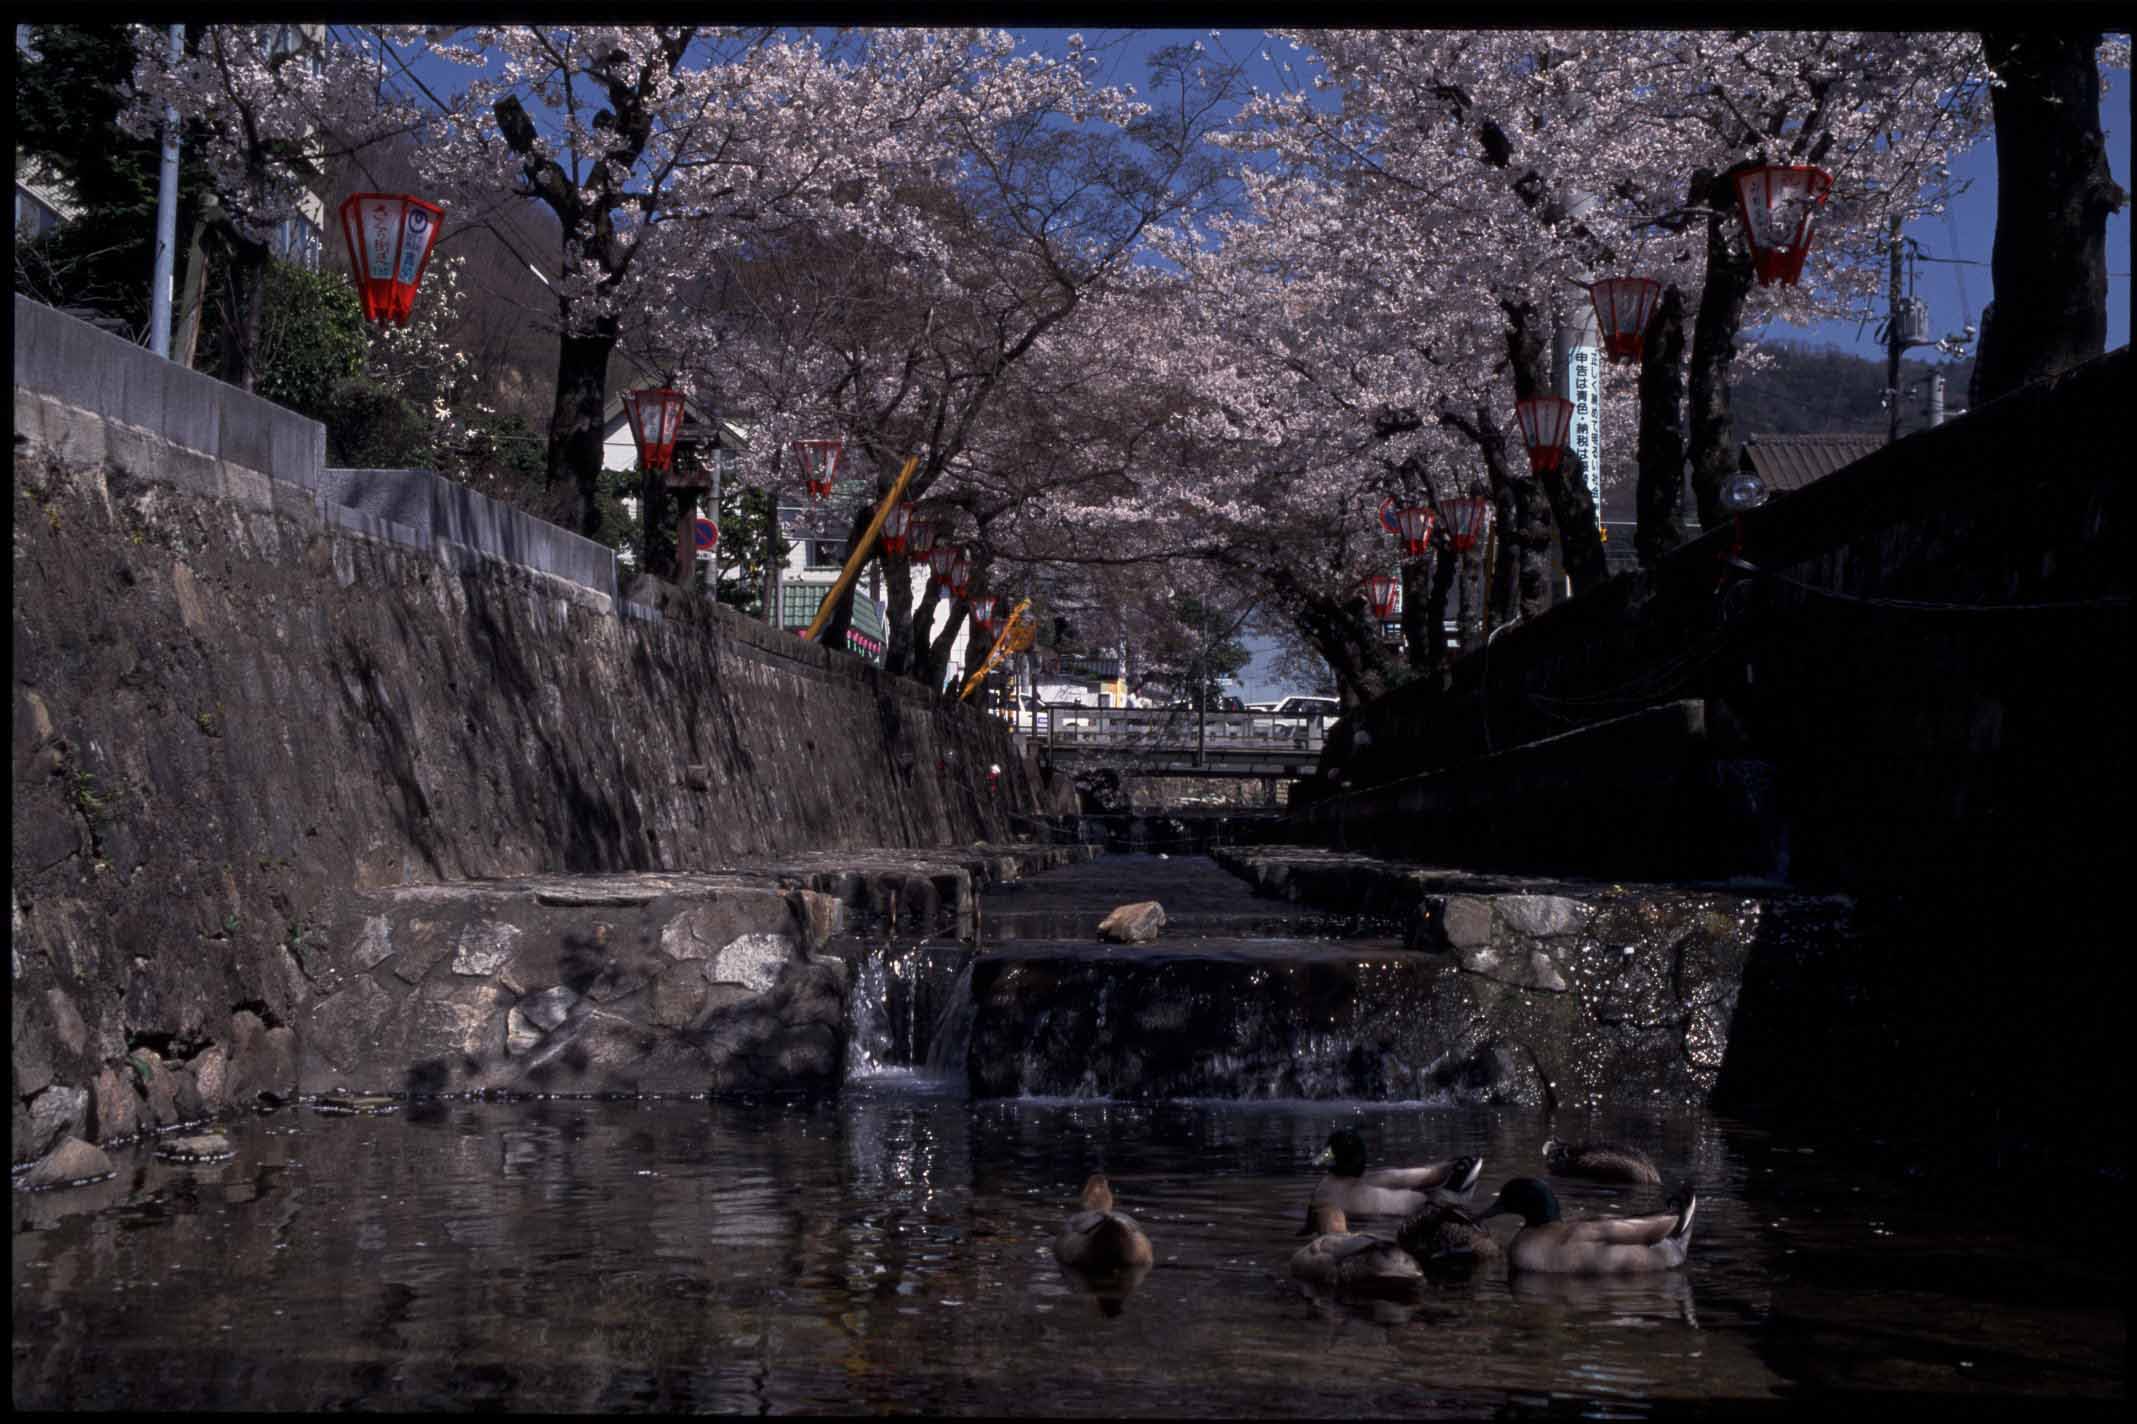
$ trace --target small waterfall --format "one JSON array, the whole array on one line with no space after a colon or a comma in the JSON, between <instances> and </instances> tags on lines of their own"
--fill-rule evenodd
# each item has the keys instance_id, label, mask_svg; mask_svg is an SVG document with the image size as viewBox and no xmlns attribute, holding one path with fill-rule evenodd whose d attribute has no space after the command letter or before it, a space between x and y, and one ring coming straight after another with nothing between
<instances>
[{"instance_id":1,"label":"small waterfall","mask_svg":"<svg viewBox=\"0 0 2137 1424\"><path fill-rule=\"evenodd\" d=\"M947 1002L931 1033L925 1063L929 1076L964 1078L971 1035L977 1011L971 989L975 956L967 961L951 988Z\"/></svg>"},{"instance_id":2,"label":"small waterfall","mask_svg":"<svg viewBox=\"0 0 2137 1424\"><path fill-rule=\"evenodd\" d=\"M962 1078L962 1046L941 1043L946 1029L968 1037L972 1013L970 1001L970 950L959 946L935 947L878 943L868 945L854 964L847 1071L850 1078L914 1072L926 1064L930 1073L941 1071ZM937 1068L937 1060L953 1065L945 1070Z\"/></svg>"}]
</instances>

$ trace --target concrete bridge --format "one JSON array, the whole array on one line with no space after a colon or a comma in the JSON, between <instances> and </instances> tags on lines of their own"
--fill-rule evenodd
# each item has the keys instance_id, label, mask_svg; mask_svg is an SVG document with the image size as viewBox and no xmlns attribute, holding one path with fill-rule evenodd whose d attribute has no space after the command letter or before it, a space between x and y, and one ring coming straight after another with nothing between
<instances>
[{"instance_id":1,"label":"concrete bridge","mask_svg":"<svg viewBox=\"0 0 2137 1424\"><path fill-rule=\"evenodd\" d=\"M1314 772L1331 718L1290 716L1261 711L1249 712L1197 711L1181 708L1099 708L1058 705L1018 711L1014 725L1043 748L1050 765L1069 768L1106 767L1143 775L1218 777L1304 777Z\"/></svg>"}]
</instances>

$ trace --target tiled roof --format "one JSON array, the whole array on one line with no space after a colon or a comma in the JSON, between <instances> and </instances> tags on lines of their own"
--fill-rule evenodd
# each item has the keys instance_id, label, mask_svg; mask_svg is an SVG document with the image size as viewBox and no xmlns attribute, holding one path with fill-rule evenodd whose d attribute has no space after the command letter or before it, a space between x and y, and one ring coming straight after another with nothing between
<instances>
[{"instance_id":1,"label":"tiled roof","mask_svg":"<svg viewBox=\"0 0 2137 1424\"><path fill-rule=\"evenodd\" d=\"M1742 448L1739 467L1752 469L1765 481L1771 493L1780 494L1798 490L1879 450L1887 443L1887 436L1875 433L1826 433L1818 434L1767 434L1750 436Z\"/></svg>"}]
</instances>

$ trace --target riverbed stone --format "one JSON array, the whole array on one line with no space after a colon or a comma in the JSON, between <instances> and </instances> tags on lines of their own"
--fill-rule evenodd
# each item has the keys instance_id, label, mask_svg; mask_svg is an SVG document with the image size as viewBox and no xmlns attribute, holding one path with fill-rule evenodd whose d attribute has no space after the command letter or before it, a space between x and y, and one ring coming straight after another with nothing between
<instances>
[{"instance_id":1,"label":"riverbed stone","mask_svg":"<svg viewBox=\"0 0 2137 1424\"><path fill-rule=\"evenodd\" d=\"M1449 895L1444 899L1440 920L1446 945L1458 951L1482 948L1489 944L1491 924L1491 902L1483 897L1469 895Z\"/></svg>"},{"instance_id":2,"label":"riverbed stone","mask_svg":"<svg viewBox=\"0 0 2137 1424\"><path fill-rule=\"evenodd\" d=\"M474 977L487 977L495 974L512 958L514 945L522 933L519 927L507 923L477 922L464 928L456 942L456 953L451 967L453 974Z\"/></svg>"},{"instance_id":3,"label":"riverbed stone","mask_svg":"<svg viewBox=\"0 0 2137 1424\"><path fill-rule=\"evenodd\" d=\"M45 1088L30 1100L28 1107L34 1152L42 1152L66 1136L82 1136L87 1132L90 1097L88 1090L55 1083Z\"/></svg>"},{"instance_id":4,"label":"riverbed stone","mask_svg":"<svg viewBox=\"0 0 2137 1424\"><path fill-rule=\"evenodd\" d=\"M50 1153L45 1155L19 1179L20 1187L35 1190L74 1185L111 1176L115 1170L112 1160L105 1152L76 1136L64 1138Z\"/></svg>"},{"instance_id":5,"label":"riverbed stone","mask_svg":"<svg viewBox=\"0 0 2137 1424\"><path fill-rule=\"evenodd\" d=\"M1165 913L1160 902L1152 900L1121 905L1112 910L1098 926L1098 938L1111 942L1128 944L1153 942L1158 938L1165 924Z\"/></svg>"},{"instance_id":6,"label":"riverbed stone","mask_svg":"<svg viewBox=\"0 0 2137 1424\"><path fill-rule=\"evenodd\" d=\"M210 1113L220 1111L226 1104L229 1079L227 1053L220 1044L209 1046L188 1063L187 1069L204 1109Z\"/></svg>"},{"instance_id":7,"label":"riverbed stone","mask_svg":"<svg viewBox=\"0 0 2137 1424\"><path fill-rule=\"evenodd\" d=\"M352 952L353 962L358 969L369 971L396 953L389 918L383 915L372 915L364 917L362 933Z\"/></svg>"},{"instance_id":8,"label":"riverbed stone","mask_svg":"<svg viewBox=\"0 0 2137 1424\"><path fill-rule=\"evenodd\" d=\"M59 987L47 989L46 995L55 1037L70 1054L81 1055L88 1047L88 1031L70 996Z\"/></svg>"},{"instance_id":9,"label":"riverbed stone","mask_svg":"<svg viewBox=\"0 0 2137 1424\"><path fill-rule=\"evenodd\" d=\"M146 1125L152 1127L167 1127L179 1121L175 1080L168 1066L154 1049L140 1048L129 1055L144 1084L147 1100Z\"/></svg>"},{"instance_id":10,"label":"riverbed stone","mask_svg":"<svg viewBox=\"0 0 2137 1424\"><path fill-rule=\"evenodd\" d=\"M95 1140L102 1143L129 1141L141 1131L141 1098L134 1085L131 1069L120 1071L108 1065L100 1070L92 1087Z\"/></svg>"},{"instance_id":11,"label":"riverbed stone","mask_svg":"<svg viewBox=\"0 0 2137 1424\"><path fill-rule=\"evenodd\" d=\"M1498 895L1493 903L1500 922L1513 935L1534 938L1553 938L1579 933L1590 917L1590 907L1576 900L1562 896L1533 894Z\"/></svg>"},{"instance_id":12,"label":"riverbed stone","mask_svg":"<svg viewBox=\"0 0 2137 1424\"><path fill-rule=\"evenodd\" d=\"M354 1071L364 1063L382 1022L397 1009L398 1000L367 975L357 975L340 991L310 1006L303 1036L304 1068L299 1080L303 1091L317 1091L330 1086L341 1075ZM324 1078L315 1073L314 1064L327 1072Z\"/></svg>"},{"instance_id":13,"label":"riverbed stone","mask_svg":"<svg viewBox=\"0 0 2137 1424\"><path fill-rule=\"evenodd\" d=\"M792 939L782 934L746 934L738 936L721 947L711 958L703 972L706 979L715 982L739 983L759 993L770 989L777 980L782 969L795 955L796 948Z\"/></svg>"},{"instance_id":14,"label":"riverbed stone","mask_svg":"<svg viewBox=\"0 0 2137 1424\"><path fill-rule=\"evenodd\" d=\"M1564 993L1569 986L1558 965L1547 951L1521 944L1503 945L1488 944L1480 947L1459 947L1455 957L1464 971L1517 987Z\"/></svg>"},{"instance_id":15,"label":"riverbed stone","mask_svg":"<svg viewBox=\"0 0 2137 1424\"><path fill-rule=\"evenodd\" d=\"M709 987L699 963L683 962L669 966L654 982L652 996L652 1020L663 1029L679 1029L693 1023L704 1010Z\"/></svg>"},{"instance_id":16,"label":"riverbed stone","mask_svg":"<svg viewBox=\"0 0 2137 1424\"><path fill-rule=\"evenodd\" d=\"M210 1161L226 1159L235 1155L234 1149L226 1136L214 1133L167 1138L157 1144L157 1156L180 1161Z\"/></svg>"},{"instance_id":17,"label":"riverbed stone","mask_svg":"<svg viewBox=\"0 0 2137 1424\"><path fill-rule=\"evenodd\" d=\"M531 1026L546 1032L562 1026L581 997L570 988L559 985L525 997L516 1007Z\"/></svg>"},{"instance_id":18,"label":"riverbed stone","mask_svg":"<svg viewBox=\"0 0 2137 1424\"><path fill-rule=\"evenodd\" d=\"M419 992L407 1047L408 1056L416 1062L459 1056L479 1061L503 1056L507 1029L508 992L492 982L430 987L429 992Z\"/></svg>"},{"instance_id":19,"label":"riverbed stone","mask_svg":"<svg viewBox=\"0 0 2137 1424\"><path fill-rule=\"evenodd\" d=\"M399 925L392 936L397 947L392 962L392 973L409 984L420 983L440 959L456 948L450 926L435 918L413 917Z\"/></svg>"}]
</instances>

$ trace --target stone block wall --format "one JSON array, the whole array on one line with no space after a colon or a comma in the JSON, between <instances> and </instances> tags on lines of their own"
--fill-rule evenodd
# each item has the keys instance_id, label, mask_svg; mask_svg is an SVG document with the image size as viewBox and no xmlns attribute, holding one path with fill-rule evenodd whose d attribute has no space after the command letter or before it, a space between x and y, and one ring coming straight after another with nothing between
<instances>
[{"instance_id":1,"label":"stone block wall","mask_svg":"<svg viewBox=\"0 0 2137 1424\"><path fill-rule=\"evenodd\" d=\"M653 617L621 619L586 585L487 557L463 544L414 540L278 475L281 461L316 475L324 447L315 425L176 367L136 381L136 349L83 326L121 351L25 348L18 301L12 624L14 1161L30 1159L67 1133L106 1138L202 1104L296 1085L299 1026L324 974L355 946L335 943L358 895L404 885L553 872L713 870L743 858L811 849L942 846L1008 838L1010 818L1039 812L1037 784L1002 723L865 664L688 598L667 597Z\"/></svg>"}]
</instances>

